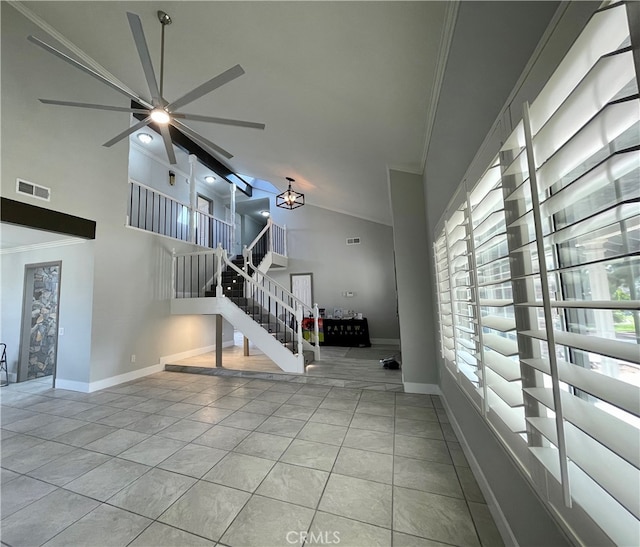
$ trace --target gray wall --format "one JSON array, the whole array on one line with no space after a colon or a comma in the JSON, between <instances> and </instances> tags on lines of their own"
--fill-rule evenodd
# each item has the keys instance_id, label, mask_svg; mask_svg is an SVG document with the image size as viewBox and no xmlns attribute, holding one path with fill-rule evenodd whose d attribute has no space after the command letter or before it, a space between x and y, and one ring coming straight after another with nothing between
<instances>
[{"instance_id":1,"label":"gray wall","mask_svg":"<svg viewBox=\"0 0 640 547\"><path fill-rule=\"evenodd\" d=\"M26 35L33 34L43 37L42 33L6 3L2 3L2 118L1 122L2 142L1 192L3 196L33 203L42 206L44 202L15 194L15 182L18 177L52 188L50 208L97 221L96 239L93 243L94 267L90 370L87 377L93 382L158 364L162 356L171 355L214 344L215 319L211 317L172 317L169 313L170 251L173 246L178 251L190 250L190 246L124 227L128 187L128 144L124 141L106 149L100 145L129 125L128 116L42 105L38 100L46 89L46 97L111 104L123 101L119 94L27 42ZM136 355L136 364L129 362L132 354Z\"/></svg>"},{"instance_id":2,"label":"gray wall","mask_svg":"<svg viewBox=\"0 0 640 547\"><path fill-rule=\"evenodd\" d=\"M0 309L0 339L7 344L8 373L17 373L24 289L25 266L29 264L62 261L58 328L64 328L64 335L59 336L58 341L56 377L62 379L83 382L89 382L90 344L92 317L93 269L93 242L81 242L75 244L0 254L0 272L1 286Z\"/></svg>"},{"instance_id":3,"label":"gray wall","mask_svg":"<svg viewBox=\"0 0 640 547\"><path fill-rule=\"evenodd\" d=\"M290 290L290 273L313 273L313 300L330 313L337 307L363 313L368 320L371 338L397 341L399 337L393 258L393 236L391 227L347 215L308 205L291 211L278 208L272 203L271 211L274 222L287 226L289 265L286 271L271 270L268 274ZM345 240L350 237L361 237L362 244L348 246ZM344 297L343 292L353 291L354 297Z\"/></svg>"},{"instance_id":4,"label":"gray wall","mask_svg":"<svg viewBox=\"0 0 640 547\"><path fill-rule=\"evenodd\" d=\"M179 164L172 166L166 161L162 161L144 152L143 145L135 143L130 147L128 160L129 164L128 173L130 178L137 182L147 185L185 204L190 204L189 165ZM224 220L224 206L229 204L230 195L223 196L214 191L214 186L205 182L200 178L196 178L196 193L211 199L214 203L214 216L219 219ZM169 184L169 170L176 174L175 184L173 186ZM179 153L177 158L183 158L184 154Z\"/></svg>"},{"instance_id":5,"label":"gray wall","mask_svg":"<svg viewBox=\"0 0 640 547\"><path fill-rule=\"evenodd\" d=\"M441 385L456 433L462 432L464 445L471 448L470 460L474 473L479 473L475 463L480 464L481 476L477 477L479 483L488 482L493 495L500 505L500 510L509 525L511 533L520 547L561 547L571 545L567 537L560 529L519 470L513 464L512 460L466 395L449 374L445 373L442 378ZM492 500L487 502L491 506Z\"/></svg>"},{"instance_id":6,"label":"gray wall","mask_svg":"<svg viewBox=\"0 0 640 547\"><path fill-rule=\"evenodd\" d=\"M429 259L427 232L422 180L422 176L399 171L389 170L389 180L393 225L394 252L397 274L399 319L402 350L402 373L406 391L423 391L429 383L432 387L431 392L438 381L438 372L436 361L428 357L436 347L434 333L436 328L429 310L433 309L432 296L432 270Z\"/></svg>"},{"instance_id":7,"label":"gray wall","mask_svg":"<svg viewBox=\"0 0 640 547\"><path fill-rule=\"evenodd\" d=\"M260 223L248 215L242 215L242 224L241 245L250 245L265 226L266 222Z\"/></svg>"},{"instance_id":8,"label":"gray wall","mask_svg":"<svg viewBox=\"0 0 640 547\"><path fill-rule=\"evenodd\" d=\"M424 172L424 181L429 239L429 261L433 272L432 243L441 218L461 183L466 180L471 185L479 178L499 149L505 137L522 116L522 105L525 100L533 100L575 39L597 5L592 2L573 2L562 6L554 18L532 60L525 68L526 62L555 7L554 3L530 2L461 2L458 22L459 28L454 35L448 69L443 84L440 107ZM524 477L446 369L436 346L433 356L442 372L440 385L452 420L463 443L467 445L490 487L492 496L489 502L500 525L506 524L518 545L536 547L542 545L569 545L568 540ZM502 36L498 49L491 45L496 36ZM439 320L437 310L434 304L434 324ZM474 39L473 28L481 29Z\"/></svg>"},{"instance_id":9,"label":"gray wall","mask_svg":"<svg viewBox=\"0 0 640 547\"><path fill-rule=\"evenodd\" d=\"M425 167L425 193L429 235L442 214L454 192L464 177L466 170L490 129L558 6L560 2L532 1L478 1L474 2L460 2L458 15L443 80Z\"/></svg>"}]
</instances>

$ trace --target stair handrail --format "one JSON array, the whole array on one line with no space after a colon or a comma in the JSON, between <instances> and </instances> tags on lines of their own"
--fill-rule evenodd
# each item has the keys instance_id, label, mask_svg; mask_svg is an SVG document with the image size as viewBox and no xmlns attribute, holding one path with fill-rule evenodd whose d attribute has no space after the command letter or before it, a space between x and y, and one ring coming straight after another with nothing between
<instances>
[{"instance_id":1,"label":"stair handrail","mask_svg":"<svg viewBox=\"0 0 640 547\"><path fill-rule=\"evenodd\" d=\"M261 292L267 292L271 298L273 298L277 303L281 305L291 313L296 314L296 309L285 302L277 296L270 293L250 276L248 273L241 269L230 260L225 251L220 243L216 249L216 253L218 257L218 260L222 260L227 266L229 268L238 274L247 282L256 289ZM222 292L222 280L221 272L222 268L218 268L219 275L217 282L216 293L218 293L218 288L221 294Z\"/></svg>"},{"instance_id":2,"label":"stair handrail","mask_svg":"<svg viewBox=\"0 0 640 547\"><path fill-rule=\"evenodd\" d=\"M320 360L319 337L319 308L316 302L312 307L306 304L287 289L281 284L263 272L259 271L257 266L253 264L252 255L246 246L243 250L243 256L245 263L245 267L249 264L254 270L256 275L259 275L265 278L272 284L278 288L289 298L298 305L303 312L303 318L308 316L314 318L314 339L316 342L314 350L316 360Z\"/></svg>"},{"instance_id":3,"label":"stair handrail","mask_svg":"<svg viewBox=\"0 0 640 547\"><path fill-rule=\"evenodd\" d=\"M269 229L271 225L273 219L269 218L266 224L263 228L249 245L245 246L248 250L251 250L258 242Z\"/></svg>"},{"instance_id":4,"label":"stair handrail","mask_svg":"<svg viewBox=\"0 0 640 547\"><path fill-rule=\"evenodd\" d=\"M250 244L245 246L249 252L252 252L254 248L267 232L269 232L269 236L267 248L267 252L274 252L283 256L287 256L286 226L281 226L277 224L269 217L266 224ZM283 248L284 254L274 250L273 235L273 230L275 227L283 231Z\"/></svg>"},{"instance_id":5,"label":"stair handrail","mask_svg":"<svg viewBox=\"0 0 640 547\"><path fill-rule=\"evenodd\" d=\"M303 309L303 311L309 311L313 312L313 307L309 306L306 304L287 289L281 284L263 272L259 271L256 265L254 265L251 259L251 255L247 255L249 256L245 256L245 261L254 269L256 273L265 278L272 284L280 289L297 304L299 304Z\"/></svg>"}]
</instances>

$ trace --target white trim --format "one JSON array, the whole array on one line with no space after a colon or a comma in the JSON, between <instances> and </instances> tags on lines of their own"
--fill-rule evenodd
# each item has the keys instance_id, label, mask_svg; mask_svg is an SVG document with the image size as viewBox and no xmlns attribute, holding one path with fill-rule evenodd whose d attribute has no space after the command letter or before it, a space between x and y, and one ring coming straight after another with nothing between
<instances>
[{"instance_id":1,"label":"white trim","mask_svg":"<svg viewBox=\"0 0 640 547\"><path fill-rule=\"evenodd\" d=\"M436 68L433 88L425 126L423 151L420 165L422 170L414 174L424 174L434 126L442 86L447 65L448 57L453 39L454 30L456 25L460 0L448 2L441 36Z\"/></svg>"},{"instance_id":2,"label":"white trim","mask_svg":"<svg viewBox=\"0 0 640 547\"><path fill-rule=\"evenodd\" d=\"M487 502L487 505L505 545L517 547L519 545L506 517L498 503L489 483L469 446L455 417L445 398L441 398L451 425L458 440L465 456L471 468L473 474L484 497Z\"/></svg>"},{"instance_id":3,"label":"white trim","mask_svg":"<svg viewBox=\"0 0 640 547\"><path fill-rule=\"evenodd\" d=\"M90 393L90 384L87 382L82 382L62 379L57 377L54 382L54 389L62 389L86 393Z\"/></svg>"},{"instance_id":4,"label":"white trim","mask_svg":"<svg viewBox=\"0 0 640 547\"><path fill-rule=\"evenodd\" d=\"M416 383L410 382L403 382L404 390L405 393L410 393L432 395L442 395L440 388L437 384Z\"/></svg>"},{"instance_id":5,"label":"white trim","mask_svg":"<svg viewBox=\"0 0 640 547\"><path fill-rule=\"evenodd\" d=\"M161 356L159 364L154 365L107 378L94 382L81 382L56 378L55 385L56 388L89 393L111 387L137 379L155 373L164 371L166 365L169 361L178 360L207 353L215 350L215 345L211 345L166 356ZM228 341L223 343L223 347L229 347L234 345L234 341Z\"/></svg>"},{"instance_id":6,"label":"white trim","mask_svg":"<svg viewBox=\"0 0 640 547\"><path fill-rule=\"evenodd\" d=\"M71 238L67 239L63 239L55 241L25 245L16 247L0 249L0 255L7 254L25 252L43 249L76 244L83 243L89 240L75 238ZM22 227L29 228L27 225Z\"/></svg>"},{"instance_id":7,"label":"white trim","mask_svg":"<svg viewBox=\"0 0 640 547\"><path fill-rule=\"evenodd\" d=\"M215 351L217 345L211 345L166 356L160 357L160 363L163 367L167 364L175 364L169 362L188 358L196 356ZM222 347L225 348L234 346L234 340L223 341Z\"/></svg>"},{"instance_id":8,"label":"white trim","mask_svg":"<svg viewBox=\"0 0 640 547\"><path fill-rule=\"evenodd\" d=\"M398 338L371 338L370 341L372 345L395 345L400 346L400 339Z\"/></svg>"},{"instance_id":9,"label":"white trim","mask_svg":"<svg viewBox=\"0 0 640 547\"><path fill-rule=\"evenodd\" d=\"M88 392L93 392L124 383L152 374L163 371L164 369L164 364L157 364L151 366L129 372L94 382L88 383Z\"/></svg>"}]
</instances>

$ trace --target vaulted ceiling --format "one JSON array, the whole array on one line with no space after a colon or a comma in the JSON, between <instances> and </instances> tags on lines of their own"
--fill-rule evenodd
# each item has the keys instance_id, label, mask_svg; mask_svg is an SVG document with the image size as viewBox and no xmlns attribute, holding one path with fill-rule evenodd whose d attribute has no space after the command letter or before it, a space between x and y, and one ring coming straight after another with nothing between
<instances>
[{"instance_id":1,"label":"vaulted ceiling","mask_svg":"<svg viewBox=\"0 0 640 547\"><path fill-rule=\"evenodd\" d=\"M159 74L161 26L155 13L162 8L174 20L166 30L164 94L169 101L238 63L247 73L186 107L185 112L266 123L265 131L194 122L187 125L234 154L234 158L224 161L232 170L285 188L287 175L296 179L296 188L306 193L308 203L388 224L391 220L387 184L388 167L422 173L431 143L452 131L469 131L463 125L475 123L471 113L462 120L455 110L482 108L490 94L500 93L490 108L499 109L553 13L557 2L360 2L182 1L176 2L59 1L23 3L20 9L41 24L38 36L50 42L52 34L77 47L79 53L144 98L150 97L126 17L127 10L140 16L154 63ZM482 89L466 89L459 76L468 63L483 55L489 78L494 71L509 75L496 92L488 81ZM98 146L115 135L99 132L102 115L121 116L123 130L129 125L129 115L68 108L71 127L74 116L95 117L97 129L92 137ZM44 85L43 98L95 103L91 93L78 87L73 96L50 96ZM495 17L504 12L505 18L498 26L506 30L497 38L482 33L483 25L496 26ZM508 53L509 66L493 66L495 45ZM112 105L129 106L128 99L114 91ZM508 42L509 36L516 38L528 27L526 41ZM474 134L484 135L488 127L473 127ZM469 13L473 13L475 33L469 26ZM468 58L460 47L471 47ZM497 112L483 115L493 121ZM467 163L475 150L465 152ZM51 56L51 63L66 64ZM451 95L458 92L460 103Z\"/></svg>"}]
</instances>

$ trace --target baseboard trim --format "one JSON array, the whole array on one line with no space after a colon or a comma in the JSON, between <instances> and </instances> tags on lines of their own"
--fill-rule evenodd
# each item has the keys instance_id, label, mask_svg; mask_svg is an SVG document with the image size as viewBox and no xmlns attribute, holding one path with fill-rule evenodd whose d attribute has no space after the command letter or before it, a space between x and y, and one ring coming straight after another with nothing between
<instances>
[{"instance_id":1,"label":"baseboard trim","mask_svg":"<svg viewBox=\"0 0 640 547\"><path fill-rule=\"evenodd\" d=\"M215 345L211 345L161 357L159 365L157 364L93 382L81 382L56 378L55 383L56 388L88 393L104 389L135 380L164 370L166 365L172 361L179 360L215 351ZM234 341L228 341L223 343L223 347L230 347L234 345Z\"/></svg>"},{"instance_id":2,"label":"baseboard trim","mask_svg":"<svg viewBox=\"0 0 640 547\"><path fill-rule=\"evenodd\" d=\"M458 423L445 398L441 397L446 411L447 416L470 466L480 489L485 498L489 510L502 537L505 544L517 547L519 545L507 520L481 468L469 446Z\"/></svg>"},{"instance_id":3,"label":"baseboard trim","mask_svg":"<svg viewBox=\"0 0 640 547\"><path fill-rule=\"evenodd\" d=\"M54 388L80 392L86 393L90 392L90 384L87 382L82 382L57 378L56 378L54 382Z\"/></svg>"},{"instance_id":4,"label":"baseboard trim","mask_svg":"<svg viewBox=\"0 0 640 547\"><path fill-rule=\"evenodd\" d=\"M94 382L89 383L89 392L93 392L141 378L148 375L163 371L165 366L162 364L157 364L151 366L129 372Z\"/></svg>"},{"instance_id":5,"label":"baseboard trim","mask_svg":"<svg viewBox=\"0 0 640 547\"><path fill-rule=\"evenodd\" d=\"M404 392L407 393L423 394L432 395L442 395L440 388L437 384L416 383L408 382L403 382L404 388Z\"/></svg>"},{"instance_id":6,"label":"baseboard trim","mask_svg":"<svg viewBox=\"0 0 640 547\"><path fill-rule=\"evenodd\" d=\"M400 346L400 339L380 338L371 338L370 341L372 345L395 345Z\"/></svg>"},{"instance_id":7,"label":"baseboard trim","mask_svg":"<svg viewBox=\"0 0 640 547\"><path fill-rule=\"evenodd\" d=\"M165 356L160 357L160 365L164 366L172 361L180 360L210 352L215 351L215 344L211 345L198 348ZM223 347L229 347L225 345L227 343L223 343ZM233 342L230 343L233 345Z\"/></svg>"}]
</instances>

